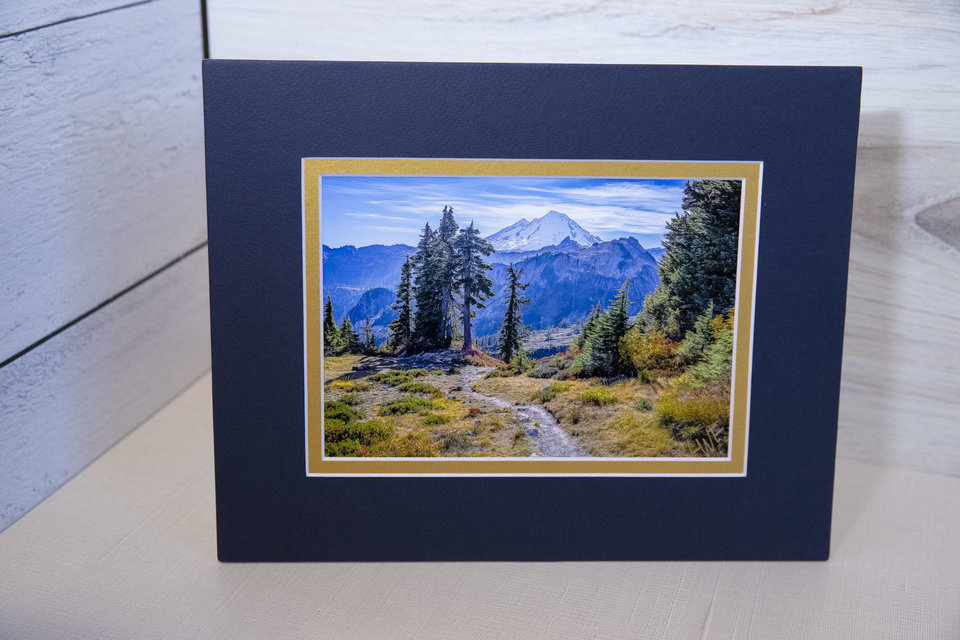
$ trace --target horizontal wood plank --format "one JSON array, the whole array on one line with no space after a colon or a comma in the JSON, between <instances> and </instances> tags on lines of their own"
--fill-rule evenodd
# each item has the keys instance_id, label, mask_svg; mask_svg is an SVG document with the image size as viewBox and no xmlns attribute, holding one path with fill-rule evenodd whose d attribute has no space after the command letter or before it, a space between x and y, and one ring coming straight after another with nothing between
<instances>
[{"instance_id":1,"label":"horizontal wood plank","mask_svg":"<svg viewBox=\"0 0 960 640\"><path fill-rule=\"evenodd\" d=\"M66 21L80 19L134 4L142 4L144 0L40 0L20 2L5 2L0 5L0 38L36 29Z\"/></svg>"},{"instance_id":2,"label":"horizontal wood plank","mask_svg":"<svg viewBox=\"0 0 960 640\"><path fill-rule=\"evenodd\" d=\"M201 93L199 71L202 43L199 4L193 0L158 0L0 39L0 165L4 170L0 186L0 327L0 361L5 360L204 241L206 233L203 207Z\"/></svg>"},{"instance_id":3,"label":"horizontal wood plank","mask_svg":"<svg viewBox=\"0 0 960 640\"><path fill-rule=\"evenodd\" d=\"M209 328L206 249L199 249L100 310L0 370L0 480L0 531L41 501L163 405L209 367Z\"/></svg>"},{"instance_id":4,"label":"horizontal wood plank","mask_svg":"<svg viewBox=\"0 0 960 640\"><path fill-rule=\"evenodd\" d=\"M954 63L960 53L960 20L954 0L928 0L912 3L886 0L852 3L812 0L684 2L665 0L622 2L511 3L495 0L452 3L428 0L391 3L380 0L361 0L345 5L300 0L208 0L211 56L223 58L510 62L550 62L672 64L848 65L864 66L863 111L894 112L903 117L897 135L930 142L960 141L955 108L960 101L960 66ZM866 137L886 138L891 133L884 128L863 128Z\"/></svg>"}]
</instances>

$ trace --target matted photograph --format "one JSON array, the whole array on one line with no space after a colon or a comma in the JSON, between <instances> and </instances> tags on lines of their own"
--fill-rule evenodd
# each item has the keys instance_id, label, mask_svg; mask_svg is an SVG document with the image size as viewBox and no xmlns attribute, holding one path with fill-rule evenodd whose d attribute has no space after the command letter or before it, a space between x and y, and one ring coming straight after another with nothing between
<instances>
[{"instance_id":1,"label":"matted photograph","mask_svg":"<svg viewBox=\"0 0 960 640\"><path fill-rule=\"evenodd\" d=\"M221 558L240 560L432 561L819 560L828 556L861 71L856 68L210 61L204 67L218 539Z\"/></svg>"},{"instance_id":2,"label":"matted photograph","mask_svg":"<svg viewBox=\"0 0 960 640\"><path fill-rule=\"evenodd\" d=\"M304 163L304 226L308 473L459 474L745 474L751 326L760 163L667 163L661 162L306 159Z\"/></svg>"}]
</instances>

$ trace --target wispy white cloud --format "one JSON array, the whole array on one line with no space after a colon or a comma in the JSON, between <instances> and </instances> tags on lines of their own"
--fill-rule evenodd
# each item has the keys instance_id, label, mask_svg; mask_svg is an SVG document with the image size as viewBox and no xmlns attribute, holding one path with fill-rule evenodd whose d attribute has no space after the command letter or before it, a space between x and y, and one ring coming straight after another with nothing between
<instances>
[{"instance_id":1,"label":"wispy white cloud","mask_svg":"<svg viewBox=\"0 0 960 640\"><path fill-rule=\"evenodd\" d=\"M485 236L524 218L533 220L553 210L564 212L590 232L606 240L626 236L640 237L647 246L659 243L667 221L681 208L684 180L654 180L562 178L482 178L354 177L323 182L324 238L345 244L384 242L415 244L420 230L427 220L436 227L443 207L453 205L457 221L464 227L472 220ZM409 222L409 226L369 226L361 224L363 220Z\"/></svg>"},{"instance_id":2,"label":"wispy white cloud","mask_svg":"<svg viewBox=\"0 0 960 640\"><path fill-rule=\"evenodd\" d=\"M674 206L678 205L678 196L682 195L682 186L656 186L627 182L609 182L594 186L549 189L542 187L521 187L525 190L543 193L552 193L561 194L567 200L585 203L615 203L630 206L635 206L641 203L647 207Z\"/></svg>"},{"instance_id":3,"label":"wispy white cloud","mask_svg":"<svg viewBox=\"0 0 960 640\"><path fill-rule=\"evenodd\" d=\"M362 228L365 230L377 230L390 231L409 232L411 227L405 226L387 226L370 225Z\"/></svg>"},{"instance_id":4,"label":"wispy white cloud","mask_svg":"<svg viewBox=\"0 0 960 640\"><path fill-rule=\"evenodd\" d=\"M625 232L647 234L662 233L666 222L679 207L669 206L678 204L677 198L662 197L663 202L647 203L642 207L629 207L607 201L602 204L590 204L556 195L545 196L499 196L485 200L478 198L466 199L421 197L403 204L393 204L392 210L421 216L426 212L435 212L436 218L445 205L453 206L458 220L467 223L471 219L486 233L492 233L523 218L531 219L540 217L551 210L557 210L568 215L589 231L602 237L621 235Z\"/></svg>"},{"instance_id":5,"label":"wispy white cloud","mask_svg":"<svg viewBox=\"0 0 960 640\"><path fill-rule=\"evenodd\" d=\"M357 218L380 219L386 220L407 221L409 222L414 220L412 218L404 216L395 216L372 213L362 213L346 212L341 215Z\"/></svg>"}]
</instances>

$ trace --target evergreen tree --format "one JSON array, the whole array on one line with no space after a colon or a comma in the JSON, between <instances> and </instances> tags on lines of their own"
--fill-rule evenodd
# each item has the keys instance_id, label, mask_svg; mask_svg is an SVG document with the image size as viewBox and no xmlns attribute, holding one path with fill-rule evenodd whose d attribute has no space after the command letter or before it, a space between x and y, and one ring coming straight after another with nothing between
<instances>
[{"instance_id":1,"label":"evergreen tree","mask_svg":"<svg viewBox=\"0 0 960 640\"><path fill-rule=\"evenodd\" d=\"M712 341L711 321L714 315L714 306L711 301L702 315L698 317L692 330L687 332L682 344L677 350L677 354L686 364L695 364L702 359Z\"/></svg>"},{"instance_id":2,"label":"evergreen tree","mask_svg":"<svg viewBox=\"0 0 960 640\"><path fill-rule=\"evenodd\" d=\"M626 368L620 357L620 342L629 328L629 278L619 290L614 300L596 322L595 327L586 341L582 372L588 376L613 376L624 372Z\"/></svg>"},{"instance_id":3,"label":"evergreen tree","mask_svg":"<svg viewBox=\"0 0 960 640\"><path fill-rule=\"evenodd\" d=\"M413 327L413 293L411 281L412 275L412 261L408 256L401 268L400 283L397 290L396 302L390 307L398 313L397 317L388 327L389 334L388 345L392 347L399 347L405 345L411 338Z\"/></svg>"},{"instance_id":4,"label":"evergreen tree","mask_svg":"<svg viewBox=\"0 0 960 640\"><path fill-rule=\"evenodd\" d=\"M444 206L442 218L436 234L439 243L436 249L438 253L442 253L442 266L440 271L437 275L437 284L439 288L441 324L438 340L439 346L448 347L453 339L456 310L455 295L456 291L455 280L456 275L455 244L459 228L453 216L453 206Z\"/></svg>"},{"instance_id":5,"label":"evergreen tree","mask_svg":"<svg viewBox=\"0 0 960 640\"><path fill-rule=\"evenodd\" d=\"M340 340L339 332L335 320L332 302L328 293L324 307L323 332L324 350L328 353L334 351L339 347Z\"/></svg>"},{"instance_id":6,"label":"evergreen tree","mask_svg":"<svg viewBox=\"0 0 960 640\"><path fill-rule=\"evenodd\" d=\"M513 357L522 353L523 347L523 339L528 328L522 323L521 306L530 303L529 299L523 297L523 291L527 289L530 283L521 283L522 269L516 270L511 262L507 272L508 281L507 288L509 292L504 318L499 331L498 340L498 350L500 358L506 362L510 362Z\"/></svg>"},{"instance_id":7,"label":"evergreen tree","mask_svg":"<svg viewBox=\"0 0 960 640\"><path fill-rule=\"evenodd\" d=\"M365 319L365 322L362 328L362 349L366 352L373 352L376 348L374 331L368 314Z\"/></svg>"},{"instance_id":8,"label":"evergreen tree","mask_svg":"<svg viewBox=\"0 0 960 640\"><path fill-rule=\"evenodd\" d=\"M463 319L464 351L472 350L472 306L483 308L482 302L493 295L491 278L485 274L491 269L490 265L483 262L483 258L494 252L494 248L480 234L471 220L470 226L460 232L455 242L456 268L455 285L461 290Z\"/></svg>"},{"instance_id":9,"label":"evergreen tree","mask_svg":"<svg viewBox=\"0 0 960 640\"><path fill-rule=\"evenodd\" d=\"M723 327L710 345L706 349L700 362L688 370L691 378L695 384L707 384L719 382L729 383L732 371L733 333L732 324Z\"/></svg>"},{"instance_id":10,"label":"evergreen tree","mask_svg":"<svg viewBox=\"0 0 960 640\"><path fill-rule=\"evenodd\" d=\"M360 338L354 330L349 317L345 317L340 328L340 344L342 349L348 353L358 353L360 350Z\"/></svg>"},{"instance_id":11,"label":"evergreen tree","mask_svg":"<svg viewBox=\"0 0 960 640\"><path fill-rule=\"evenodd\" d=\"M668 224L663 243L665 254L659 265L660 285L644 302L643 325L647 331L660 330L672 339L678 340L688 331L692 330L697 319L712 301L716 308L724 309L734 305L735 296L741 189L741 182L737 180L702 180L690 182L685 186L682 204L683 214L678 213Z\"/></svg>"},{"instance_id":12,"label":"evergreen tree","mask_svg":"<svg viewBox=\"0 0 960 640\"><path fill-rule=\"evenodd\" d=\"M441 287L442 273L446 266L446 257L442 248L442 242L427 222L423 230L413 262L416 273L414 280L414 296L416 303L416 310L414 316L414 336L436 344L440 336L443 319L441 300Z\"/></svg>"},{"instance_id":13,"label":"evergreen tree","mask_svg":"<svg viewBox=\"0 0 960 640\"><path fill-rule=\"evenodd\" d=\"M681 335L679 313L671 299L670 295L665 287L659 285L654 291L646 295L641 313L637 323L646 335L658 331L674 339Z\"/></svg>"},{"instance_id":14,"label":"evergreen tree","mask_svg":"<svg viewBox=\"0 0 960 640\"><path fill-rule=\"evenodd\" d=\"M574 343L575 348L582 350L585 347L587 340L593 331L601 315L601 311L599 302L594 307L584 323Z\"/></svg>"}]
</instances>

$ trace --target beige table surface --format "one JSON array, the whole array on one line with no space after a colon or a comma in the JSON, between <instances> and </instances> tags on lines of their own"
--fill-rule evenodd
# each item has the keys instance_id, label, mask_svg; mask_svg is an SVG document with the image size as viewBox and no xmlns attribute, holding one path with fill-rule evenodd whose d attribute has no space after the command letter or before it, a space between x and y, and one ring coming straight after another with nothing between
<instances>
[{"instance_id":1,"label":"beige table surface","mask_svg":"<svg viewBox=\"0 0 960 640\"><path fill-rule=\"evenodd\" d=\"M960 638L960 478L841 459L838 463L831 560L821 563L474 563L221 564L216 561L210 394L210 377L206 376L39 506L0 535L0 638L334 638L545 638Z\"/></svg>"}]
</instances>

